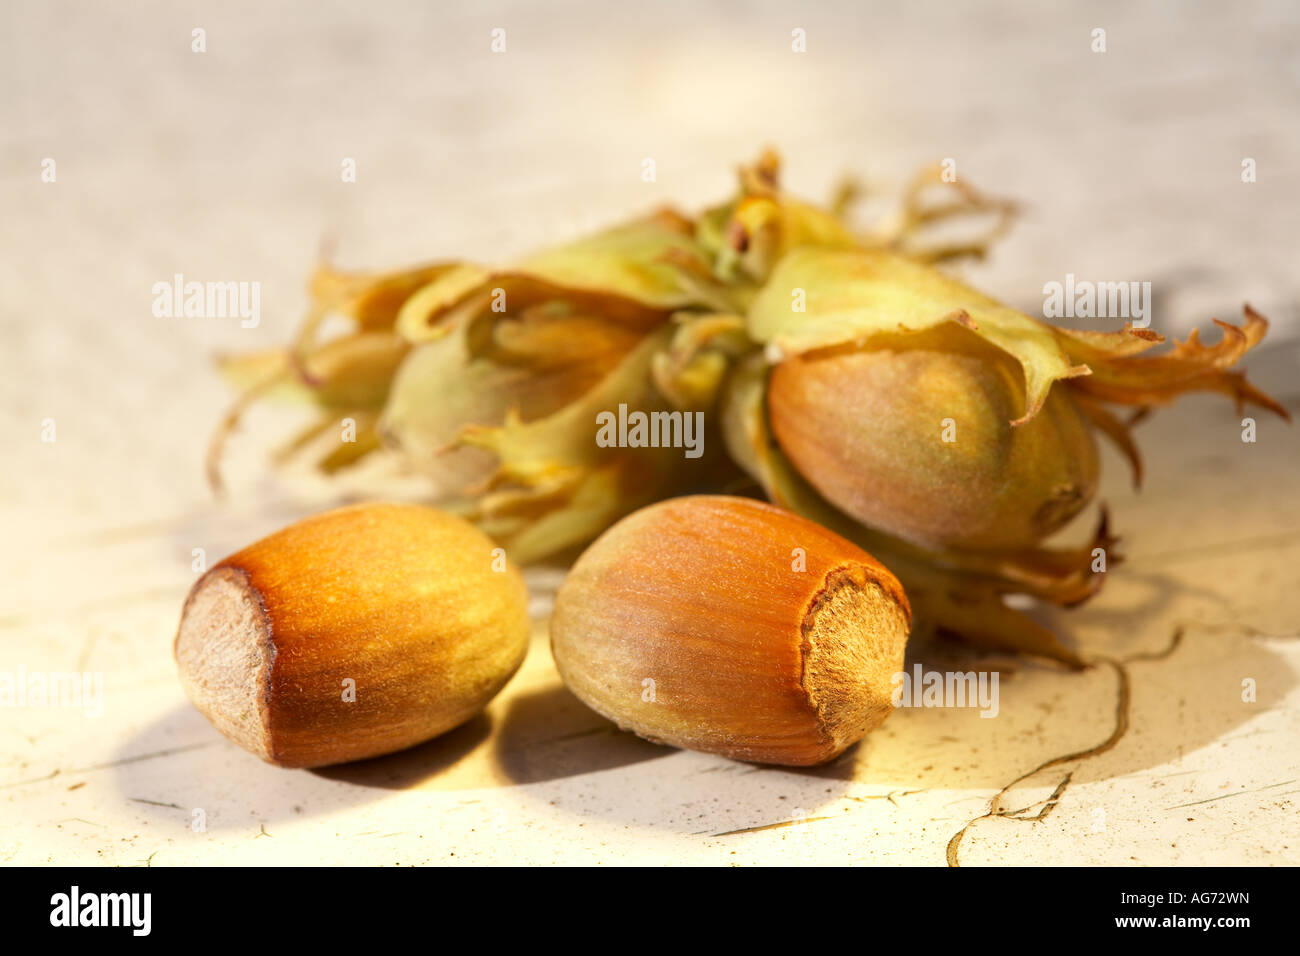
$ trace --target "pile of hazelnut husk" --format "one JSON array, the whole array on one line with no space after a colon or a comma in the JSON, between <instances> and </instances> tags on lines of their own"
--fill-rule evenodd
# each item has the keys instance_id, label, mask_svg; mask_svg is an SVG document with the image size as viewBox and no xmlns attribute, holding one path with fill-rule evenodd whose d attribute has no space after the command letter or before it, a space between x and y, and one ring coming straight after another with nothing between
<instances>
[{"instance_id":1,"label":"pile of hazelnut husk","mask_svg":"<svg viewBox=\"0 0 1300 956\"><path fill-rule=\"evenodd\" d=\"M1190 391L1210 391L1287 416L1284 408L1251 386L1234 366L1266 334L1267 321L1247 306L1240 326L1218 321L1220 341L1204 346L1195 335L1156 352L1163 336L1143 327L1107 332L1057 328L978 293L946 271L952 262L982 254L1011 221L1012 207L928 169L913 182L896 213L866 231L849 226L853 188L822 209L780 190L777 158L769 152L741 170L735 197L694 217L666 209L505 267L450 261L379 275L319 269L312 283L313 306L297 339L284 349L222 359L222 370L242 391L215 439L208 469L216 484L222 444L248 405L269 397L302 400L317 408L316 421L281 454L318 454L317 466L330 473L384 448L429 477L439 507L469 521L518 565L575 552L646 505L691 494L757 495L811 523L780 539L784 565L813 527L855 553L856 580L874 582L907 614L902 638L870 666L900 658L907 629L948 632L980 647L1044 656L1076 667L1086 662L1051 631L1004 601L1011 594L1069 607L1094 596L1118 558L1102 507L1090 539L1072 548L1045 543L1094 500L1098 485L1098 432L1119 446L1140 483L1141 462L1130 427L1151 409ZM707 430L700 458L671 447L606 447L596 441L598 415L620 409L703 414ZM590 705L625 724L584 685L576 659L601 659L594 649L559 660L571 643L552 634L562 675ZM815 632L809 608L828 597L825 589L799 597L795 667L809 667ZM875 594L834 611L861 626L864 615L897 626ZM833 698L842 691L834 669L797 681L811 697ZM933 239L962 221L985 227L960 243ZM321 326L332 315L346 318L350 330L324 339ZM653 738L681 742L678 731L658 726L635 729ZM338 423L347 417L357 424L356 441L338 442ZM712 537L718 560L746 544ZM825 584L844 569L833 562L811 576ZM727 573L761 575L736 557ZM706 516L740 534L744 530L707 509ZM840 739L820 717L822 741ZM850 724L857 728L867 711L855 704ZM559 600L555 620L572 620ZM654 574L673 577L662 560Z\"/></svg>"}]
</instances>

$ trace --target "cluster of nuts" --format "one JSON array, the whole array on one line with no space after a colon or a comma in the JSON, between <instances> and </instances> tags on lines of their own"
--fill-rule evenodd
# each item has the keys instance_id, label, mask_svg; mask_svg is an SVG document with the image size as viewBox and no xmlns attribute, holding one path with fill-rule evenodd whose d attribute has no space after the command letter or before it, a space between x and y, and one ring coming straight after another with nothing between
<instances>
[{"instance_id":1,"label":"cluster of nuts","mask_svg":"<svg viewBox=\"0 0 1300 956\"><path fill-rule=\"evenodd\" d=\"M835 757L883 721L890 711L891 676L901 670L912 614L899 581L865 551L809 520L758 501L721 495L664 500L626 517L593 543L577 561L557 594L551 625L552 652L565 685L593 710L647 739L742 760L787 765L815 765ZM400 504L367 504L331 511L285 528L222 561L196 582L186 601L174 649L183 686L194 705L228 738L265 760L286 767L314 767L388 754L440 735L479 713L517 671L526 653L530 628L524 579L489 538L465 521L432 508Z\"/></svg>"}]
</instances>

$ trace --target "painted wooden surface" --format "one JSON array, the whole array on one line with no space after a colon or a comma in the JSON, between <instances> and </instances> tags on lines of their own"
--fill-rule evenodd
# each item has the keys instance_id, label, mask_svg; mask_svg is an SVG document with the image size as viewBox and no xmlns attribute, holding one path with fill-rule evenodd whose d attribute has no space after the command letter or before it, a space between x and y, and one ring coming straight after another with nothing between
<instances>
[{"instance_id":1,"label":"painted wooden surface","mask_svg":"<svg viewBox=\"0 0 1300 956\"><path fill-rule=\"evenodd\" d=\"M976 658L954 645L915 644L910 656L930 668L1001 668L998 718L967 710L903 710L835 765L806 773L761 768L654 746L618 732L563 691L545 645L545 616L562 568L533 572L536 640L524 669L481 719L407 754L315 773L267 767L223 740L183 699L169 651L196 547L213 560L296 517L351 495L413 491L372 471L335 484L267 468L266 449L294 423L289 413L258 411L231 448L229 500L213 502L201 474L206 439L228 397L209 365L213 351L279 344L304 307L303 281L324 241L343 266L387 266L456 254L498 261L672 199L689 209L727 193L734 165L768 143L782 150L791 186L820 197L847 171L889 188L921 164L952 156L971 182L1027 203L1020 225L969 278L1015 305L1037 312L1044 282L1076 277L1154 282L1156 329L1173 335L1252 305L1275 320L1270 346L1251 359L1252 379L1300 411L1296 210L1300 204L1300 25L1294 4L1172 5L823 5L666 3L619 10L581 1L557 5L295 4L4 5L0 35L0 243L4 468L0 470L0 671L82 671L103 675L102 709L0 709L0 862L113 864L530 862L647 863L1300 863L1300 473L1300 431L1260 415L1258 442L1244 445L1233 408L1194 397L1140 427L1149 460L1145 491L1135 495L1119 458L1107 455L1105 492L1128 557L1091 605L1053 617L1098 665L1081 675L1022 660ZM260 282L262 321L155 318L151 287L174 276ZM1241 182L1242 159L1256 159L1258 182ZM339 181L346 157L357 160L357 183ZM488 49L495 27L506 29L506 53ZM793 29L806 30L807 53L791 52ZM1107 52L1090 51L1096 27L1107 30ZM643 159L656 159L657 182L641 181ZM193 29L206 30L206 53L191 52Z\"/></svg>"}]
</instances>

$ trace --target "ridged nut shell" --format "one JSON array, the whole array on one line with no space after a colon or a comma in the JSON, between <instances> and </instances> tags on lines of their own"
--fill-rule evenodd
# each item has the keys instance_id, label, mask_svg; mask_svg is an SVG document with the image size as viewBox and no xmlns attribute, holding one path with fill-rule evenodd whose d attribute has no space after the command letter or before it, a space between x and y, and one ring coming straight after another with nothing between
<instances>
[{"instance_id":1,"label":"ridged nut shell","mask_svg":"<svg viewBox=\"0 0 1300 956\"><path fill-rule=\"evenodd\" d=\"M331 511L296 523L223 560L198 579L186 601L174 649L182 684L191 701L226 737L268 762L289 767L314 767L367 758L400 750L441 734L476 715L506 683L524 659L530 629L525 584L483 533L461 519L430 508L400 504L368 504Z\"/></svg>"},{"instance_id":2,"label":"ridged nut shell","mask_svg":"<svg viewBox=\"0 0 1300 956\"><path fill-rule=\"evenodd\" d=\"M861 549L811 521L772 506L742 497L700 496L668 500L637 511L605 532L578 560L558 592L551 622L552 652L565 683L583 702L621 727L658 742L747 761L809 766L830 760L882 722L891 711L891 678L901 670L911 611L897 578Z\"/></svg>"}]
</instances>

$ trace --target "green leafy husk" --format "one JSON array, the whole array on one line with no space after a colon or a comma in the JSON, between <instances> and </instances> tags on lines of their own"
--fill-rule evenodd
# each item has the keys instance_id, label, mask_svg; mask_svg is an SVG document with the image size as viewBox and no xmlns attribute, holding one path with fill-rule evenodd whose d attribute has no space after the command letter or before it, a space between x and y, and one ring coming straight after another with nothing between
<instances>
[{"instance_id":1,"label":"green leafy husk","mask_svg":"<svg viewBox=\"0 0 1300 956\"><path fill-rule=\"evenodd\" d=\"M1268 322L1248 307L1242 327L1220 322L1222 341L1205 347L1195 335L1159 354L1148 354L1163 338L1147 329L1084 333L1053 327L979 293L940 267L984 254L1012 223L1014 205L945 178L938 166L919 172L892 215L860 229L851 219L853 200L868 190L847 182L825 208L790 195L779 186L780 160L769 150L740 170L737 194L693 217L665 209L504 266L451 260L385 273L347 273L323 265L311 279L312 303L298 336L287 348L221 359L220 370L240 393L214 438L208 469L217 486L222 445L250 404L266 399L297 402L315 410L315 420L280 449L282 460L315 450L341 417L357 422L357 441L326 450L315 465L328 474L378 453L399 458L432 476L437 497L476 521L520 562L540 561L583 545L625 514L655 500L692 491L755 491L856 541L895 571L906 587L920 625L952 633L980 647L1034 654L1079 667L1083 657L1041 624L1005 603L1010 594L1068 607L1094 596L1106 576L1092 571L1095 551L1114 547L1104 509L1085 545L1053 549L1036 540L998 551L918 546L857 521L824 500L773 436L768 423L770 370L790 357L834 350L871 350L956 323L1013 361L1023 377L1023 404L1008 424L1015 429L1035 419L1049 396L1062 389L1090 425L1119 445L1141 477L1141 460L1130 427L1151 408L1190 391L1213 391L1287 415L1232 367L1264 336ZM708 427L704 456L687 460L679 449L599 447L594 416L622 405L638 410L704 414ZM349 321L350 330L321 343L322 323L333 314ZM952 224L966 223L969 234L951 239ZM1113 406L1135 409L1126 420Z\"/></svg>"}]
</instances>

